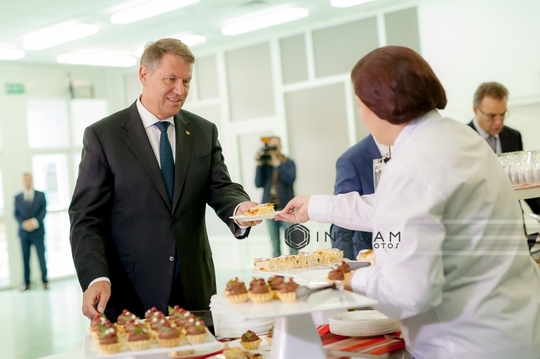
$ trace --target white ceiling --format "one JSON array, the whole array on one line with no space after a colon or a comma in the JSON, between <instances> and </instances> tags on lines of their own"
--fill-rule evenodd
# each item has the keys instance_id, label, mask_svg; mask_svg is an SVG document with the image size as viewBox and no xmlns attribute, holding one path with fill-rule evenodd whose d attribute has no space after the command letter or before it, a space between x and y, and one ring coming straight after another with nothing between
<instances>
[{"instance_id":1,"label":"white ceiling","mask_svg":"<svg viewBox=\"0 0 540 359\"><path fill-rule=\"evenodd\" d=\"M26 51L26 58L16 61L26 63L56 64L57 55L69 52L95 52L112 51L117 53L133 55L134 51L149 41L177 34L192 33L207 36L207 43L191 47L195 55L216 50L223 47L264 38L283 33L300 32L307 28L312 28L324 23L330 23L361 16L363 12L372 12L375 8L391 6L404 0L376 0L372 2L347 8L335 8L330 5L330 0L203 0L196 4L137 22L132 24L118 25L110 23L109 18L116 11L146 2L150 0L20 0L0 0L0 48L11 48L22 49L22 43L27 35L40 29L69 21L77 21L97 24L100 28L96 35L46 49L37 51ZM286 4L291 4L307 8L310 12L309 17L289 23L237 36L225 36L221 34L221 27L228 19Z\"/></svg>"}]
</instances>

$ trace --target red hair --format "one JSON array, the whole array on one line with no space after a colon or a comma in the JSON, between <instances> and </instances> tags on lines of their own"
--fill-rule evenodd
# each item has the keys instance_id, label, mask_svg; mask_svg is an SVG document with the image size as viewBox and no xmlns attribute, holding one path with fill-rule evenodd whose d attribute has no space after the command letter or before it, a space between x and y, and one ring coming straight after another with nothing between
<instances>
[{"instance_id":1,"label":"red hair","mask_svg":"<svg viewBox=\"0 0 540 359\"><path fill-rule=\"evenodd\" d=\"M387 46L373 50L358 61L351 73L351 77L356 94L366 106L380 118L388 121L393 124L400 124L409 122L426 114L435 108L442 109L446 106L447 101L445 91L440 82L427 62L417 53L409 48L398 46Z\"/></svg>"}]
</instances>

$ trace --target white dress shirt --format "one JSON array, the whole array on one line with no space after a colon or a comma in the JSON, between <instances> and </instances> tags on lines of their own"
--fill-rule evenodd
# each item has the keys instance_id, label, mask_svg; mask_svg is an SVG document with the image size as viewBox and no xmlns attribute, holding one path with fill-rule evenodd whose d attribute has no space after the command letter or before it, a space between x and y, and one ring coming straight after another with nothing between
<instances>
[{"instance_id":1,"label":"white dress shirt","mask_svg":"<svg viewBox=\"0 0 540 359\"><path fill-rule=\"evenodd\" d=\"M144 107L144 106L141 102L139 97L136 102L137 109L141 118L150 143L157 160L159 166L161 166L160 159L160 141L161 131L155 124L161 119L159 119ZM174 162L176 162L176 135L174 122L174 118L171 117L162 121L168 121L170 124L167 129L167 133L171 147L173 156Z\"/></svg>"},{"instance_id":2,"label":"white dress shirt","mask_svg":"<svg viewBox=\"0 0 540 359\"><path fill-rule=\"evenodd\" d=\"M375 195L360 197L356 192L335 196L312 196L308 208L310 219L321 222L330 222L346 228L373 232L373 242L377 265L356 271L352 279L353 289L379 301L377 309L394 318L399 318L407 348L417 359L481 359L540 358L540 270L530 256L523 232L521 213L510 182L498 160L484 140L461 123L440 116L438 112L434 111L405 126L393 145L393 158L386 165Z\"/></svg>"}]
</instances>

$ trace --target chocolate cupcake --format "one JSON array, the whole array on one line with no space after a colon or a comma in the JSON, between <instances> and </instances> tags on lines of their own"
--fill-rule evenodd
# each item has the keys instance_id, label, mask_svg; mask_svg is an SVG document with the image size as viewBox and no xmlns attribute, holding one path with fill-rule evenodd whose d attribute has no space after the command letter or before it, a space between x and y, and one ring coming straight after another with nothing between
<instances>
[{"instance_id":1,"label":"chocolate cupcake","mask_svg":"<svg viewBox=\"0 0 540 359\"><path fill-rule=\"evenodd\" d=\"M279 291L277 293L278 298L284 302L295 302L296 300L296 290L298 287L297 283L294 282L292 278L290 278L288 282L284 282L280 287Z\"/></svg>"},{"instance_id":2,"label":"chocolate cupcake","mask_svg":"<svg viewBox=\"0 0 540 359\"><path fill-rule=\"evenodd\" d=\"M273 335L274 329L274 325L272 325L269 329L266 336L266 340L271 346L272 342Z\"/></svg>"},{"instance_id":3,"label":"chocolate cupcake","mask_svg":"<svg viewBox=\"0 0 540 359\"><path fill-rule=\"evenodd\" d=\"M248 293L249 298L255 303L263 303L271 301L273 298L273 293L268 286L263 278L257 278L252 280L250 284L250 289Z\"/></svg>"},{"instance_id":4,"label":"chocolate cupcake","mask_svg":"<svg viewBox=\"0 0 540 359\"><path fill-rule=\"evenodd\" d=\"M258 349L259 346L262 340L261 338L257 336L257 334L250 330L249 330L243 334L241 338L240 343L245 349L249 350L253 350Z\"/></svg>"},{"instance_id":5,"label":"chocolate cupcake","mask_svg":"<svg viewBox=\"0 0 540 359\"><path fill-rule=\"evenodd\" d=\"M208 334L207 328L203 320L200 319L196 320L195 318L191 318L185 328L187 341L191 344L199 344L205 342Z\"/></svg>"},{"instance_id":6,"label":"chocolate cupcake","mask_svg":"<svg viewBox=\"0 0 540 359\"><path fill-rule=\"evenodd\" d=\"M98 346L101 351L106 354L111 354L119 352L122 346L122 342L120 341L118 337L116 328L113 326L107 326L103 325L100 327L100 331L97 338Z\"/></svg>"},{"instance_id":7,"label":"chocolate cupcake","mask_svg":"<svg viewBox=\"0 0 540 359\"><path fill-rule=\"evenodd\" d=\"M160 346L165 347L171 347L178 346L182 338L180 330L173 324L163 319L157 327L157 335L156 339Z\"/></svg>"},{"instance_id":8,"label":"chocolate cupcake","mask_svg":"<svg viewBox=\"0 0 540 359\"><path fill-rule=\"evenodd\" d=\"M240 281L237 276L235 279L228 281L226 287L224 295L230 302L235 303L242 303L248 301L248 292L245 286L244 282Z\"/></svg>"},{"instance_id":9,"label":"chocolate cupcake","mask_svg":"<svg viewBox=\"0 0 540 359\"><path fill-rule=\"evenodd\" d=\"M127 343L130 349L134 351L141 350L145 350L149 348L151 340L151 336L147 327L141 323L136 323L130 327L129 332L127 332L128 340L127 338Z\"/></svg>"},{"instance_id":10,"label":"chocolate cupcake","mask_svg":"<svg viewBox=\"0 0 540 359\"><path fill-rule=\"evenodd\" d=\"M271 291L273 291L273 297L274 299L278 299L277 292L282 284L284 283L284 278L283 276L275 275L268 279L268 284L270 287Z\"/></svg>"}]
</instances>

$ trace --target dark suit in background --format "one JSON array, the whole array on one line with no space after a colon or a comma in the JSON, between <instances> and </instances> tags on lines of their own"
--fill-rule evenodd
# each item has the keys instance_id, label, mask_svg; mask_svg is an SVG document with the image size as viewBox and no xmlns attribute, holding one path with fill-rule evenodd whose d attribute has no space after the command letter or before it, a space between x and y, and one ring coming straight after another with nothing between
<instances>
[{"instance_id":1,"label":"dark suit in background","mask_svg":"<svg viewBox=\"0 0 540 359\"><path fill-rule=\"evenodd\" d=\"M523 145L521 136L520 132L507 126L503 126L503 128L499 134L498 134L501 146L502 153L519 151L523 151ZM533 198L529 199L524 200L534 213L540 213L540 198ZM474 124L474 121L471 121L468 125L477 132L478 132Z\"/></svg>"},{"instance_id":2,"label":"dark suit in background","mask_svg":"<svg viewBox=\"0 0 540 359\"><path fill-rule=\"evenodd\" d=\"M46 204L45 193L35 190L33 200L30 204L26 202L23 193L18 194L15 198L15 208L14 215L19 225L18 234L20 238L23 257L24 271L24 286L30 286L30 260L31 246L34 245L38 256L41 272L41 279L45 286L48 282L46 261L45 254L45 241L44 218L46 214ZM34 217L38 224L38 228L32 231L25 230L22 226L23 222Z\"/></svg>"},{"instance_id":3,"label":"dark suit in background","mask_svg":"<svg viewBox=\"0 0 540 359\"><path fill-rule=\"evenodd\" d=\"M373 160L382 157L378 148L372 136L369 135L351 147L339 157L336 163L336 177L334 195L356 191L361 195L374 194L373 164ZM344 257L351 259L355 259L360 250L372 248L372 232L352 231L332 224L330 229L333 240L331 247L341 249L344 253Z\"/></svg>"}]
</instances>

